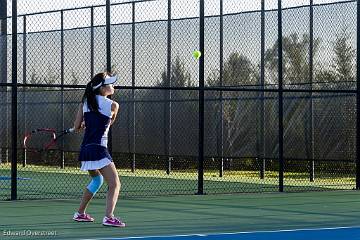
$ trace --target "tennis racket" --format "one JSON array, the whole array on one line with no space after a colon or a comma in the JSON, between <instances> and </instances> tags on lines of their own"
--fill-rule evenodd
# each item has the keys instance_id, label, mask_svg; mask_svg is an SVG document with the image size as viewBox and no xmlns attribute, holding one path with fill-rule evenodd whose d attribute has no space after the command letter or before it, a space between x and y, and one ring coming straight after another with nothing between
<instances>
[{"instance_id":1,"label":"tennis racket","mask_svg":"<svg viewBox=\"0 0 360 240\"><path fill-rule=\"evenodd\" d=\"M39 153L47 150L55 146L57 141L66 134L74 132L74 129L72 128L66 130L60 131L56 131L55 129L49 128L39 128L25 134L23 141L23 147L28 151L35 152L39 152Z\"/></svg>"}]
</instances>

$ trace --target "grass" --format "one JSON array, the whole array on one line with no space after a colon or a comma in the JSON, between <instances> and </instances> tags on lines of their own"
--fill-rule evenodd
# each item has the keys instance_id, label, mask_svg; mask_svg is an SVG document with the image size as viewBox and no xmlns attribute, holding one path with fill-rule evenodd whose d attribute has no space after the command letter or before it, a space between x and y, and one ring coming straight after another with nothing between
<instances>
[{"instance_id":1,"label":"grass","mask_svg":"<svg viewBox=\"0 0 360 240\"><path fill-rule=\"evenodd\" d=\"M28 165L24 168L20 163L18 166L18 177L25 178L30 178L30 180L18 180L18 199L80 198L83 189L89 182L89 176L75 167L66 167L64 170L59 167L49 166ZM197 192L198 184L197 170L180 171L175 170L168 174L164 170L148 169L137 169L134 173L129 169L118 169L122 184L122 195L129 196L142 196L188 194L193 194ZM279 181L277 172L270 171L266 171L264 179L260 179L258 171L225 171L223 177L219 177L218 171L214 170L205 170L204 175L204 191L211 194L216 193L253 192L277 192ZM355 185L355 176L344 175L340 176L336 176L329 174L320 173L316 175L315 181L310 182L307 173L294 173L286 172L284 181L285 191L306 191L313 190L317 191L341 189L341 190L352 189ZM7 180L0 180L0 199L8 199L10 195L11 181ZM0 176L10 176L11 168L11 164L0 164ZM105 197L106 189L104 185L99 194L101 197Z\"/></svg>"}]
</instances>

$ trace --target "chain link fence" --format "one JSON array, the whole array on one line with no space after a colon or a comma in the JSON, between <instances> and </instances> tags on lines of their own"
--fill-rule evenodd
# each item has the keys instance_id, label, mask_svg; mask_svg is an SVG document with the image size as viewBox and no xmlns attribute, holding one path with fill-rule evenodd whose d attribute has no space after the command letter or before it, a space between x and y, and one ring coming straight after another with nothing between
<instances>
[{"instance_id":1,"label":"chain link fence","mask_svg":"<svg viewBox=\"0 0 360 240\"><path fill-rule=\"evenodd\" d=\"M221 193L293 191L318 191L356 188L357 170L357 88L356 35L357 1L283 0L280 12L277 0L250 1L242 0L204 0L204 29L200 29L201 7L200 1L176 0L136 1L62 1L62 3L18 1L17 34L17 86L12 85L12 42L11 1L0 0L1 33L0 37L1 115L0 199L9 199L13 197L12 160L17 159L17 199L78 198L90 178L79 170L78 154L83 134L66 136L60 146L41 158L23 150L21 141L26 131L44 127L59 129L71 127L86 84L95 73L106 70L110 64L111 70L119 76L119 85L112 99L120 103L120 113L117 121L112 127L111 149L114 161L119 170L122 182L122 195L137 196L203 193ZM200 85L201 61L194 59L190 53L199 48L200 34L204 30L204 89ZM17 113L17 137L13 137L12 112L16 108ZM12 141L17 138L17 157L12 156ZM199 130L204 127L204 142L199 142ZM279 68L279 45L282 53L282 69ZM205 93L203 109L200 103L202 89ZM105 197L106 186L98 194ZM200 158L199 149L203 149L204 160ZM106 4L111 4L110 11L106 12ZM205 113L200 126L201 112ZM18 94L14 99L13 90ZM108 36L111 44L107 46Z\"/></svg>"}]
</instances>

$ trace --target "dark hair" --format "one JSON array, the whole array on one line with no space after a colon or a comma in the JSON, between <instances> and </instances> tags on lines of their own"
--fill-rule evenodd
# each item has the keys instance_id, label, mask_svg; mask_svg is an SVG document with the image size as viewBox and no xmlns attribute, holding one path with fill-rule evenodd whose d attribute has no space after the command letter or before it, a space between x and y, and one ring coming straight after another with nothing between
<instances>
[{"instance_id":1,"label":"dark hair","mask_svg":"<svg viewBox=\"0 0 360 240\"><path fill-rule=\"evenodd\" d=\"M84 103L86 99L87 103L87 105L90 110L95 112L99 112L99 108L98 103L96 97L97 94L98 96L100 92L100 88L94 89L93 88L93 87L98 85L105 80L106 73L99 73L95 75L87 85L83 96L82 98L82 102Z\"/></svg>"}]
</instances>

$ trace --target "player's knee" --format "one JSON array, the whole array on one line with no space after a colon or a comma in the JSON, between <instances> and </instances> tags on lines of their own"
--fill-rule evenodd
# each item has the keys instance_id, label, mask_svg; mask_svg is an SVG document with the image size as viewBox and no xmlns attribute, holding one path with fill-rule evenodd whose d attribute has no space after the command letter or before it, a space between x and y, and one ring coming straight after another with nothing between
<instances>
[{"instance_id":1,"label":"player's knee","mask_svg":"<svg viewBox=\"0 0 360 240\"><path fill-rule=\"evenodd\" d=\"M109 188L115 190L115 191L119 191L121 187L120 181L117 177L116 179L112 179L114 180L108 183Z\"/></svg>"},{"instance_id":2,"label":"player's knee","mask_svg":"<svg viewBox=\"0 0 360 240\"><path fill-rule=\"evenodd\" d=\"M88 190L94 195L96 194L99 189L100 189L102 185L104 180L103 181L103 177L102 175L98 175L98 176L93 177L91 182L90 183L87 187Z\"/></svg>"}]
</instances>

